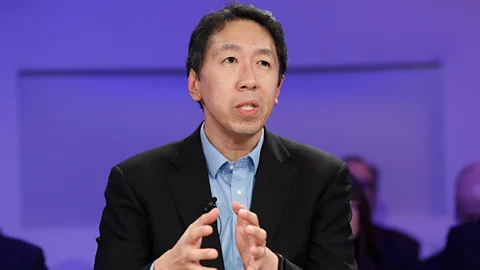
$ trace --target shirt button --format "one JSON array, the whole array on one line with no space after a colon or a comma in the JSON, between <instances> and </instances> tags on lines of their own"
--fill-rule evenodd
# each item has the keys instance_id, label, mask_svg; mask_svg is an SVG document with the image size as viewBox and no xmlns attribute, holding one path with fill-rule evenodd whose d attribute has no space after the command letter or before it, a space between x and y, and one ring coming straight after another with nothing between
<instances>
[{"instance_id":1,"label":"shirt button","mask_svg":"<svg viewBox=\"0 0 480 270\"><path fill-rule=\"evenodd\" d=\"M232 170L234 169L234 166L232 165L230 165L229 169Z\"/></svg>"},{"instance_id":2,"label":"shirt button","mask_svg":"<svg viewBox=\"0 0 480 270\"><path fill-rule=\"evenodd\" d=\"M241 190L237 190L236 193L236 194L240 196L242 193L242 191Z\"/></svg>"}]
</instances>

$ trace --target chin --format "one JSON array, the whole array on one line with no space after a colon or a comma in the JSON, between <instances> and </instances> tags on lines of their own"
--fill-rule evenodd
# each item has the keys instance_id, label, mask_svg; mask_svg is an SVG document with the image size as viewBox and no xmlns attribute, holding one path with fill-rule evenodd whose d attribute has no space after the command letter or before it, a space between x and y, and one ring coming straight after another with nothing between
<instances>
[{"instance_id":1,"label":"chin","mask_svg":"<svg viewBox=\"0 0 480 270\"><path fill-rule=\"evenodd\" d=\"M241 136L252 136L260 132L263 127L263 123L260 123L256 121L254 122L242 121L244 122L240 122L232 123L232 125L231 125L233 133L234 133Z\"/></svg>"}]
</instances>

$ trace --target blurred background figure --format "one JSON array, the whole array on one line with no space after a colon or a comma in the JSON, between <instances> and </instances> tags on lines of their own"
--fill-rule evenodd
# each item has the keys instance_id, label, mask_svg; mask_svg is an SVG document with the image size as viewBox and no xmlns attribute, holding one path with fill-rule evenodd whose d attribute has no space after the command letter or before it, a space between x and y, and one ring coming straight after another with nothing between
<instances>
[{"instance_id":1,"label":"blurred background figure","mask_svg":"<svg viewBox=\"0 0 480 270\"><path fill-rule=\"evenodd\" d=\"M460 224L469 223L478 223L480 220L480 162L476 162L467 166L462 170L457 178L455 197L456 205L456 216L457 220Z\"/></svg>"},{"instance_id":2,"label":"blurred background figure","mask_svg":"<svg viewBox=\"0 0 480 270\"><path fill-rule=\"evenodd\" d=\"M358 264L359 270L372 270L393 269L388 267L387 266L388 262L383 262L375 241L375 237L374 228L372 223L370 207L362 187L355 177L351 176L352 184L352 198L351 202L352 212L352 218L350 223L355 241L354 242L354 246L355 258Z\"/></svg>"},{"instance_id":3,"label":"blurred background figure","mask_svg":"<svg viewBox=\"0 0 480 270\"><path fill-rule=\"evenodd\" d=\"M388 263L397 269L413 269L418 266L420 245L416 239L400 231L382 226L373 222L373 232L378 250L382 256L384 262ZM378 174L379 170L375 167L366 162L363 158L357 155L350 155L343 159L347 164L350 170L351 175L356 179L363 190L371 211L374 214L378 203Z\"/></svg>"},{"instance_id":4,"label":"blurred background figure","mask_svg":"<svg viewBox=\"0 0 480 270\"><path fill-rule=\"evenodd\" d=\"M0 270L46 270L45 260L43 250L39 247L35 245L19 239L8 237L0 233Z\"/></svg>"},{"instance_id":5,"label":"blurred background figure","mask_svg":"<svg viewBox=\"0 0 480 270\"><path fill-rule=\"evenodd\" d=\"M453 269L457 270L468 269L480 269L480 261L478 258L480 251L480 162L476 162L468 165L461 170L456 179L455 198L455 210L456 220L458 224L450 229L448 233L446 244L444 249L428 258L422 262L420 269L425 270Z\"/></svg>"}]
</instances>

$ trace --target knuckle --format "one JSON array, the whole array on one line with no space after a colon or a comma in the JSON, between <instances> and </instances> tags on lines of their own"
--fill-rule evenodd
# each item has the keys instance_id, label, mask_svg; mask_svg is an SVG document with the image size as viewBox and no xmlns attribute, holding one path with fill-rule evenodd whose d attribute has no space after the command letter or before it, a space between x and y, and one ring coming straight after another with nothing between
<instances>
[{"instance_id":1,"label":"knuckle","mask_svg":"<svg viewBox=\"0 0 480 270\"><path fill-rule=\"evenodd\" d=\"M190 257L190 253L189 249L185 248L181 248L180 252L180 256L185 259L186 259Z\"/></svg>"},{"instance_id":2,"label":"knuckle","mask_svg":"<svg viewBox=\"0 0 480 270\"><path fill-rule=\"evenodd\" d=\"M204 227L202 226L198 226L200 227L195 228L195 231L191 234L195 237L200 237L203 233Z\"/></svg>"}]
</instances>

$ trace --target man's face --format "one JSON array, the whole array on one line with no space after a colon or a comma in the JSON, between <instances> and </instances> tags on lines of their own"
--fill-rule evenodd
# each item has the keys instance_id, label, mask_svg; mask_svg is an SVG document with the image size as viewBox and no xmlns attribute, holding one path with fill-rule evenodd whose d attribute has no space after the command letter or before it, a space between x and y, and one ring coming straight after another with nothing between
<instances>
[{"instance_id":1,"label":"man's face","mask_svg":"<svg viewBox=\"0 0 480 270\"><path fill-rule=\"evenodd\" d=\"M358 161L352 161L347 163L348 167L350 171L351 175L353 175L364 188L365 195L372 209L376 207L377 200L376 193L376 184L375 177L370 167L366 164L362 162Z\"/></svg>"},{"instance_id":2,"label":"man's face","mask_svg":"<svg viewBox=\"0 0 480 270\"><path fill-rule=\"evenodd\" d=\"M189 76L189 86L190 94L195 101L202 101L204 110L206 123L232 135L249 136L259 133L270 115L274 106L278 101L281 84L279 86L279 61L274 42L268 31L258 24L247 20L230 21L222 30L211 37L199 79L192 70ZM280 81L283 82L283 75Z\"/></svg>"}]
</instances>

